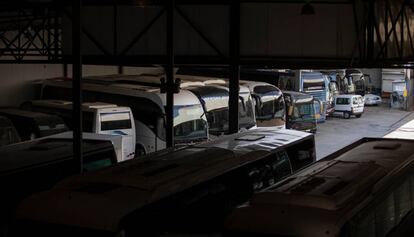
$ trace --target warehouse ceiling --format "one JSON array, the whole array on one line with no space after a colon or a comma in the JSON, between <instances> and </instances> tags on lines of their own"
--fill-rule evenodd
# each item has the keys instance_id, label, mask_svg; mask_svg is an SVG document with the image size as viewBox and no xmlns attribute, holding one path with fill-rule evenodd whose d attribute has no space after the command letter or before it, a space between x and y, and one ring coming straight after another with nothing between
<instances>
[{"instance_id":1,"label":"warehouse ceiling","mask_svg":"<svg viewBox=\"0 0 414 237\"><path fill-rule=\"evenodd\" d=\"M240 21L235 24L230 22L231 1L176 0L174 16L174 50L177 64L188 65L228 65L231 59L230 50L232 46L232 27L239 28L239 56L238 60L241 65L299 68L314 67L391 67L412 66L414 52L413 35L413 24L414 18L412 1L396 0L325 0L315 1L261 0L240 0ZM134 65L145 64L164 64L166 52L166 12L163 0L84 0L82 11L82 53L85 63ZM50 62L54 63L69 62L72 50L71 33L72 26L71 1L33 0L19 1L2 1L0 7L0 62Z\"/></svg>"}]
</instances>

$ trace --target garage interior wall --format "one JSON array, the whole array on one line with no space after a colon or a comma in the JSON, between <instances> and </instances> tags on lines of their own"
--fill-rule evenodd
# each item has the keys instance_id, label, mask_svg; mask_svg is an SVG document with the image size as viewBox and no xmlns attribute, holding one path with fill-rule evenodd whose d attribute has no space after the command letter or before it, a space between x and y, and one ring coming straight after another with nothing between
<instances>
[{"instance_id":1,"label":"garage interior wall","mask_svg":"<svg viewBox=\"0 0 414 237\"><path fill-rule=\"evenodd\" d=\"M60 77L64 75L63 64L0 64L0 70L2 74L0 78L0 84L2 85L0 89L0 106L19 106L22 102L37 98L37 89L34 83L38 80L47 78ZM118 74L118 66L87 65L83 65L83 76L96 76L103 75ZM146 73L158 73L163 72L163 68L146 67L142 68L134 67L123 67L124 74L132 75ZM71 65L68 65L68 77L71 77Z\"/></svg>"}]
</instances>

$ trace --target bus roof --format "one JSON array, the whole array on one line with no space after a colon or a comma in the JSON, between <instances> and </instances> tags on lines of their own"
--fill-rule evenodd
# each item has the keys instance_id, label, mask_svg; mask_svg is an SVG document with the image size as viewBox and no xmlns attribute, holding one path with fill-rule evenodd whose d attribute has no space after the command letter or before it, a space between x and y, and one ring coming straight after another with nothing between
<instances>
[{"instance_id":1,"label":"bus roof","mask_svg":"<svg viewBox=\"0 0 414 237\"><path fill-rule=\"evenodd\" d=\"M313 96L308 94L303 93L294 91L282 91L283 94L292 97L292 99L296 102L312 102L313 98Z\"/></svg>"},{"instance_id":2,"label":"bus roof","mask_svg":"<svg viewBox=\"0 0 414 237\"><path fill-rule=\"evenodd\" d=\"M359 211L378 193L394 184L393 180L398 176L397 172L411 166L414 160L414 152L412 148L414 141L385 139L363 139L346 148L304 169L296 174L281 181L265 190L253 196L249 206L239 208L229 217L228 228L233 231L284 236L337 236L343 224ZM260 220L252 221L256 215L260 215Z\"/></svg>"},{"instance_id":3,"label":"bus roof","mask_svg":"<svg viewBox=\"0 0 414 237\"><path fill-rule=\"evenodd\" d=\"M313 138L313 135L295 131L288 131L284 133L276 133L269 129L257 129L242 133L238 136L233 135L210 143L192 146L180 150L155 153L143 158L124 162L110 168L67 179L56 186L54 190L34 195L25 201L18 211L20 218L28 217L53 223L84 227L112 231L116 230L122 218L134 211L169 196L220 176L264 158L285 144L301 137ZM256 147L247 147L247 141L258 138L254 136L265 136ZM52 212L44 212L39 209L47 203L50 209L57 209L60 214L55 216ZM95 200L86 205L82 205L85 200ZM273 147L265 141L276 143Z\"/></svg>"},{"instance_id":4,"label":"bus roof","mask_svg":"<svg viewBox=\"0 0 414 237\"><path fill-rule=\"evenodd\" d=\"M47 107L54 108L58 108L72 110L72 103L71 101L61 100L43 99L45 100L34 100L30 102L35 106ZM88 111L93 111L101 109L113 108L117 108L119 107L115 104L106 103L102 102L84 102L82 105L83 110Z\"/></svg>"},{"instance_id":5,"label":"bus roof","mask_svg":"<svg viewBox=\"0 0 414 237\"><path fill-rule=\"evenodd\" d=\"M32 168L38 167L50 163L54 163L70 159L73 157L73 143L72 139L50 138L45 137L40 139L5 146L0 148L0 176L5 176ZM113 149L111 142L107 141L89 140L84 138L83 143L83 150L84 154L101 150L105 150L109 148Z\"/></svg>"},{"instance_id":6,"label":"bus roof","mask_svg":"<svg viewBox=\"0 0 414 237\"><path fill-rule=\"evenodd\" d=\"M60 119L58 116L50 114L38 112L29 111L16 108L0 108L0 114L7 115L5 116L10 115L22 117L36 120L52 118L60 120Z\"/></svg>"},{"instance_id":7,"label":"bus roof","mask_svg":"<svg viewBox=\"0 0 414 237\"><path fill-rule=\"evenodd\" d=\"M263 127L264 128L248 130L242 133L237 133L222 137L208 143L198 145L198 147L218 147L226 149L232 150L239 154L245 154L254 151L261 151L274 152L279 150L284 147L288 144L292 144L301 140L308 139L313 136L312 134L298 131L294 130L269 128Z\"/></svg>"},{"instance_id":8,"label":"bus roof","mask_svg":"<svg viewBox=\"0 0 414 237\"><path fill-rule=\"evenodd\" d=\"M108 87L108 83L98 84L100 83L95 83L85 82L82 89L85 91L92 91L110 94L114 94L127 96L139 98L144 98L150 100L156 104L164 112L164 108L161 99L154 93L149 92L142 90L143 91L136 90L126 87ZM43 86L54 86L68 88L72 88L72 78L50 78L52 79L47 79L43 81Z\"/></svg>"}]
</instances>

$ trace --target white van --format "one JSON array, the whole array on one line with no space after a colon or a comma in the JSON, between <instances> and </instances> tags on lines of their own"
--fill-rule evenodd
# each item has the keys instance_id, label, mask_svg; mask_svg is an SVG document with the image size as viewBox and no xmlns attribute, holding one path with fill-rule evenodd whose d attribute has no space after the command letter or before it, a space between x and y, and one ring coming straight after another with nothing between
<instances>
[{"instance_id":1,"label":"white van","mask_svg":"<svg viewBox=\"0 0 414 237\"><path fill-rule=\"evenodd\" d=\"M364 100L362 96L360 95L349 94L347 95L336 95L334 101L334 106L335 112L333 113L340 113L342 114L344 118L348 119L352 116L350 115L354 115L358 118L359 118L361 117L364 111Z\"/></svg>"},{"instance_id":2,"label":"white van","mask_svg":"<svg viewBox=\"0 0 414 237\"><path fill-rule=\"evenodd\" d=\"M122 141L123 143L122 160L127 160L135 157L135 145L136 141L134 117L129 107L120 107L114 104L110 104L101 102L95 102L91 103L83 103L82 107L83 113L83 132L90 132L99 134L114 135L119 135L124 137ZM62 118L68 126L72 129L73 120L72 119L72 102L61 100L33 100L35 101L26 102L24 106L33 111L37 111L47 113L54 114Z\"/></svg>"}]
</instances>

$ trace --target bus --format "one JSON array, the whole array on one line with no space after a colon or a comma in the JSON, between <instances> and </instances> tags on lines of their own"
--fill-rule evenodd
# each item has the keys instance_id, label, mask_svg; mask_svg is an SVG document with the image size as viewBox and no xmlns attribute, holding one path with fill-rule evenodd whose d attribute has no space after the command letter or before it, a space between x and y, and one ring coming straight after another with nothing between
<instances>
[{"instance_id":1,"label":"bus","mask_svg":"<svg viewBox=\"0 0 414 237\"><path fill-rule=\"evenodd\" d=\"M210 84L209 85L197 86L192 85L185 88L194 93L198 97L202 104L206 115L209 127L209 132L211 136L215 137L229 133L229 90L226 86ZM256 122L254 113L254 109L249 90L246 88L240 90L239 95L239 130L248 130L256 127Z\"/></svg>"},{"instance_id":2,"label":"bus","mask_svg":"<svg viewBox=\"0 0 414 237\"><path fill-rule=\"evenodd\" d=\"M219 112L221 114L220 119L213 114L211 114L209 122L210 128L214 130L210 133L215 136L229 133L228 132L228 114L229 92L229 84L223 79L219 78L203 77L205 76L180 75L182 77L184 76L185 79L180 78L181 88L186 88L196 94L199 98L202 104L205 104L207 98L209 105L204 106L206 114ZM252 96L249 88L243 85L239 85L239 112L238 116L239 130L242 131L257 128L256 118L254 108L255 108ZM217 122L221 124L221 126L226 126L224 128L216 130ZM211 111L210 106L217 106L213 109L220 111ZM203 87L207 90L203 92ZM212 87L218 88L216 90Z\"/></svg>"},{"instance_id":3,"label":"bus","mask_svg":"<svg viewBox=\"0 0 414 237\"><path fill-rule=\"evenodd\" d=\"M309 94L323 103L321 109L322 111L321 116L318 120L318 122L324 122L326 119L326 114L330 115L334 112L333 105L333 97L335 93L331 91L330 81L327 75L323 74L319 72L308 72L300 70L299 73L300 83L300 87L299 91Z\"/></svg>"},{"instance_id":4,"label":"bus","mask_svg":"<svg viewBox=\"0 0 414 237\"><path fill-rule=\"evenodd\" d=\"M163 103L160 97L153 93L122 87L113 87L103 84L89 83L85 82L83 85L83 101L90 102L100 101L117 105L130 107L134 118L136 139L135 151L135 155L139 156L143 155L166 148L165 121L165 112ZM68 78L55 78L43 80L42 84L41 99L50 99L71 100L72 96L72 79Z\"/></svg>"},{"instance_id":5,"label":"bus","mask_svg":"<svg viewBox=\"0 0 414 237\"><path fill-rule=\"evenodd\" d=\"M117 105L99 102L86 102L82 104L83 118L83 131L85 132L112 135L118 135L123 137L123 160L131 159L135 157L135 146L136 142L135 129L135 125L133 115L129 107L118 107ZM73 124L72 109L73 105L71 101L57 100L34 100L23 103L22 107L28 110L39 112L54 114L62 118L72 131L73 129Z\"/></svg>"},{"instance_id":6,"label":"bus","mask_svg":"<svg viewBox=\"0 0 414 237\"><path fill-rule=\"evenodd\" d=\"M146 158L133 160L121 163L109 168L79 176L74 176L61 182L51 190L33 195L22 202L17 211L15 231L16 236L40 233L44 236L156 236L166 233L209 233L219 230L227 216L234 208L250 199L253 193L260 191L315 161L314 135L307 133L291 130L268 128L256 129L220 137L216 140L172 151L163 151L151 154Z\"/></svg>"},{"instance_id":7,"label":"bus","mask_svg":"<svg viewBox=\"0 0 414 237\"><path fill-rule=\"evenodd\" d=\"M0 196L0 236L8 236L8 230L11 224L15 209L18 204L22 199L31 194L49 189L58 182L63 179L79 172L79 166L74 163L73 150L73 139L44 137L37 139L0 147L0 185L2 192ZM117 160L116 154L111 141L101 140L96 137L92 139L87 138L83 140L83 171L90 171L95 170L115 164Z\"/></svg>"},{"instance_id":8,"label":"bus","mask_svg":"<svg viewBox=\"0 0 414 237\"><path fill-rule=\"evenodd\" d=\"M207 119L200 102L196 96L191 92L187 90L179 90L174 96L173 116L174 118L174 143L179 146L192 144L205 141L209 138L208 133ZM109 87L130 89L133 90L146 92L155 94L160 98L164 107L166 106L166 94L161 92L161 76L151 75L138 76L134 75L108 75L106 76L100 76L86 77L85 80L89 83L95 83L104 84Z\"/></svg>"},{"instance_id":9,"label":"bus","mask_svg":"<svg viewBox=\"0 0 414 237\"><path fill-rule=\"evenodd\" d=\"M287 113L286 118L286 128L315 133L317 129L317 124L316 120L314 100L313 96L306 94L298 92L292 91L282 91L284 97L286 108Z\"/></svg>"},{"instance_id":10,"label":"bus","mask_svg":"<svg viewBox=\"0 0 414 237\"><path fill-rule=\"evenodd\" d=\"M318 237L322 236L355 237L411 236L409 235L392 235L399 232L400 227L406 220L406 216L412 216L414 206L411 198L414 192L412 184L414 177L414 141L410 140L375 138L364 138L334 153L297 173L254 195L248 205L241 206L232 213L226 222L226 229L235 236L297 236ZM410 227L412 234L413 228L412 223Z\"/></svg>"},{"instance_id":11,"label":"bus","mask_svg":"<svg viewBox=\"0 0 414 237\"><path fill-rule=\"evenodd\" d=\"M365 85L365 76L369 76L364 74L358 69L339 69L337 70L322 70L321 72L327 76L330 80L332 89L330 90L334 92L337 91L338 94L358 94L364 97L366 88Z\"/></svg>"},{"instance_id":12,"label":"bus","mask_svg":"<svg viewBox=\"0 0 414 237\"><path fill-rule=\"evenodd\" d=\"M265 82L241 81L240 80L240 84L248 88L254 100L255 113L256 121L258 127L272 127L285 128L286 123L285 106L283 95L281 89L280 91L277 87Z\"/></svg>"},{"instance_id":13,"label":"bus","mask_svg":"<svg viewBox=\"0 0 414 237\"><path fill-rule=\"evenodd\" d=\"M4 116L11 120L14 126L18 132L20 137L22 141L31 140L64 132L68 130L68 128L63 120L58 116L50 114L30 111L28 111L16 108L0 108L0 115Z\"/></svg>"}]
</instances>

